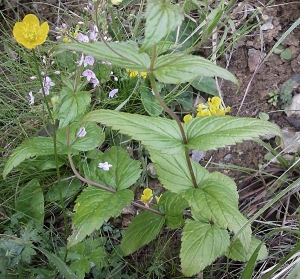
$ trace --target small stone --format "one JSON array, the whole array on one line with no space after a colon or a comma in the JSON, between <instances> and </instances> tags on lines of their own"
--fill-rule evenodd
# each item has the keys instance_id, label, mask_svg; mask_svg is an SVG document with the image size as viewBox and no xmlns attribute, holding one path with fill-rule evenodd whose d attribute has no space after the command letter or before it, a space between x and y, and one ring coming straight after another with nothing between
<instances>
[{"instance_id":1,"label":"small stone","mask_svg":"<svg viewBox=\"0 0 300 279\"><path fill-rule=\"evenodd\" d=\"M136 210L135 210L134 206L130 205L128 205L122 209L122 214L127 215L134 215L136 214Z\"/></svg>"},{"instance_id":2,"label":"small stone","mask_svg":"<svg viewBox=\"0 0 300 279\"><path fill-rule=\"evenodd\" d=\"M274 25L272 23L272 17L268 18L268 20L261 26L261 30L264 31L274 29Z\"/></svg>"},{"instance_id":3,"label":"small stone","mask_svg":"<svg viewBox=\"0 0 300 279\"><path fill-rule=\"evenodd\" d=\"M285 108L285 112L288 117L300 117L300 94L296 94L292 99L292 103L288 106Z\"/></svg>"},{"instance_id":4,"label":"small stone","mask_svg":"<svg viewBox=\"0 0 300 279\"><path fill-rule=\"evenodd\" d=\"M250 72L254 72L259 63L261 62L266 55L265 53L260 51L253 48L250 48L248 51L248 65Z\"/></svg>"},{"instance_id":5,"label":"small stone","mask_svg":"<svg viewBox=\"0 0 300 279\"><path fill-rule=\"evenodd\" d=\"M226 161L230 161L233 157L233 155L232 154L228 154L224 156L223 160Z\"/></svg>"},{"instance_id":6,"label":"small stone","mask_svg":"<svg viewBox=\"0 0 300 279\"><path fill-rule=\"evenodd\" d=\"M296 153L300 147L300 132L295 132L294 129L286 127L282 129L282 134L281 147L284 153Z\"/></svg>"},{"instance_id":7,"label":"small stone","mask_svg":"<svg viewBox=\"0 0 300 279\"><path fill-rule=\"evenodd\" d=\"M149 163L147 166L147 171L149 171L152 176L156 176L156 174L157 176L156 171L152 163Z\"/></svg>"},{"instance_id":8,"label":"small stone","mask_svg":"<svg viewBox=\"0 0 300 279\"><path fill-rule=\"evenodd\" d=\"M192 149L192 154L191 158L195 161L198 162L203 158L205 157L206 153L205 151L193 150Z\"/></svg>"}]
</instances>

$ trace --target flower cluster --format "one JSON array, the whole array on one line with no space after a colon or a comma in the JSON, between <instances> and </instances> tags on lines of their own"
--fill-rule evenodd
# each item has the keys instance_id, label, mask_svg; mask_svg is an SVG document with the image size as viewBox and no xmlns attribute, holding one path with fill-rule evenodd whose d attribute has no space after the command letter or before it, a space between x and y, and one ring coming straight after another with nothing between
<instances>
[{"instance_id":1,"label":"flower cluster","mask_svg":"<svg viewBox=\"0 0 300 279\"><path fill-rule=\"evenodd\" d=\"M126 71L129 72L129 77L132 78L133 78L139 75L139 73L142 77L143 78L145 79L147 76L147 72L142 72L140 73L137 71L126 68Z\"/></svg>"},{"instance_id":2,"label":"flower cluster","mask_svg":"<svg viewBox=\"0 0 300 279\"><path fill-rule=\"evenodd\" d=\"M18 22L14 24L13 30L13 34L18 43L22 44L25 48L30 49L34 49L35 47L44 43L48 35L49 30L49 26L47 22L44 22L41 26L39 20L36 16L32 14L28 14L23 18L22 22Z\"/></svg>"},{"instance_id":3,"label":"flower cluster","mask_svg":"<svg viewBox=\"0 0 300 279\"><path fill-rule=\"evenodd\" d=\"M207 116L214 116L218 115L222 116L231 111L229 106L225 108L223 106L220 98L215 96L216 97L210 98L209 97L207 104L203 104L203 103L197 105L197 112L196 117ZM186 115L185 115L183 119L184 123L186 123L192 119L193 118L192 115L188 114Z\"/></svg>"}]
</instances>

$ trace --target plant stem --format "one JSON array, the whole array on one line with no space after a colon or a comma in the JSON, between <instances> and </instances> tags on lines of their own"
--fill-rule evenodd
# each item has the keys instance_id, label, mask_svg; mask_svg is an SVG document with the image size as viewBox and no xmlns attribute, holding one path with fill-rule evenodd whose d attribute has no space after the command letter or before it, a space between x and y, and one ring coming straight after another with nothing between
<instances>
[{"instance_id":1,"label":"plant stem","mask_svg":"<svg viewBox=\"0 0 300 279\"><path fill-rule=\"evenodd\" d=\"M179 128L182 137L183 143L185 146L185 155L192 181L195 188L198 188L198 186L192 166L191 161L189 154L189 148L186 146L187 142L188 144L187 139L182 123L179 118L165 103L161 97L158 91L155 81L155 77L153 73L152 73L154 69L154 63L156 55L156 46L153 46L151 59L150 72L149 76L152 89L155 96L158 101L163 108L176 122Z\"/></svg>"},{"instance_id":2,"label":"plant stem","mask_svg":"<svg viewBox=\"0 0 300 279\"><path fill-rule=\"evenodd\" d=\"M76 168L72 159L72 158L71 154L68 154L68 157L72 170L77 178L86 183L100 188L110 192L112 193L116 193L116 190L110 188L101 184L85 178L79 174L79 173ZM130 203L135 206L155 213L160 215L164 216L164 213L146 206L133 201L133 202Z\"/></svg>"},{"instance_id":3,"label":"plant stem","mask_svg":"<svg viewBox=\"0 0 300 279\"><path fill-rule=\"evenodd\" d=\"M65 231L65 235L66 239L67 239L69 235L69 231L68 227L66 210L65 205L62 194L62 190L61 179L60 175L58 159L57 146L57 138L55 121L53 117L47 97L45 92L43 80L40 72L37 57L34 49L33 48L33 53L37 74L40 83L43 96L49 116L51 120L52 128L53 141L54 155L56 168L56 172L58 184L59 193L60 197L60 201L62 209L64 221ZM66 253L65 257L65 259L67 255Z\"/></svg>"}]
</instances>

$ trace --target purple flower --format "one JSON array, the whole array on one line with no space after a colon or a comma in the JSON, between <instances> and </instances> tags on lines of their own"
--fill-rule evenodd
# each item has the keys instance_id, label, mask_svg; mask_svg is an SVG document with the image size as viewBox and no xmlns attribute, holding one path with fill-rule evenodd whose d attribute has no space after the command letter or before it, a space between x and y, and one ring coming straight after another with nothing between
<instances>
[{"instance_id":1,"label":"purple flower","mask_svg":"<svg viewBox=\"0 0 300 279\"><path fill-rule=\"evenodd\" d=\"M99 80L96 78L92 78L90 81L93 85L94 89L98 84L99 86Z\"/></svg>"},{"instance_id":2,"label":"purple flower","mask_svg":"<svg viewBox=\"0 0 300 279\"><path fill-rule=\"evenodd\" d=\"M90 32L89 39L93 41L97 41L98 33L98 29L96 25L94 25L93 28L94 29Z\"/></svg>"},{"instance_id":3,"label":"purple flower","mask_svg":"<svg viewBox=\"0 0 300 279\"><path fill-rule=\"evenodd\" d=\"M31 91L28 93L29 97L29 105L33 105L34 103L34 97L32 92Z\"/></svg>"},{"instance_id":4,"label":"purple flower","mask_svg":"<svg viewBox=\"0 0 300 279\"><path fill-rule=\"evenodd\" d=\"M98 164L98 168L100 168L104 170L105 171L109 171L110 167L112 167L112 165L107 162L103 162L105 163L100 163Z\"/></svg>"},{"instance_id":5,"label":"purple flower","mask_svg":"<svg viewBox=\"0 0 300 279\"><path fill-rule=\"evenodd\" d=\"M86 56L84 59L84 64L83 62L84 66L85 67L88 65L92 66L93 65L95 61L93 57L91 56Z\"/></svg>"},{"instance_id":6,"label":"purple flower","mask_svg":"<svg viewBox=\"0 0 300 279\"><path fill-rule=\"evenodd\" d=\"M118 89L113 89L113 90L109 92L109 96L107 97L112 98L118 93Z\"/></svg>"},{"instance_id":7,"label":"purple flower","mask_svg":"<svg viewBox=\"0 0 300 279\"><path fill-rule=\"evenodd\" d=\"M52 87L56 84L53 82L52 82L51 78L47 76L45 77L44 77L43 81L43 85L45 93L45 95L49 95L51 87ZM42 93L42 89L41 88L38 92L38 93Z\"/></svg>"},{"instance_id":8,"label":"purple flower","mask_svg":"<svg viewBox=\"0 0 300 279\"><path fill-rule=\"evenodd\" d=\"M85 136L87 132L86 131L84 127L81 127L78 132L77 135L78 138L81 138Z\"/></svg>"},{"instance_id":9,"label":"purple flower","mask_svg":"<svg viewBox=\"0 0 300 279\"><path fill-rule=\"evenodd\" d=\"M89 82L92 80L90 79L97 79L94 72L92 70L88 69L84 71L83 70L82 76L86 77Z\"/></svg>"},{"instance_id":10,"label":"purple flower","mask_svg":"<svg viewBox=\"0 0 300 279\"><path fill-rule=\"evenodd\" d=\"M77 36L77 39L81 42L89 42L89 40L88 36L84 35L81 33L80 32Z\"/></svg>"}]
</instances>

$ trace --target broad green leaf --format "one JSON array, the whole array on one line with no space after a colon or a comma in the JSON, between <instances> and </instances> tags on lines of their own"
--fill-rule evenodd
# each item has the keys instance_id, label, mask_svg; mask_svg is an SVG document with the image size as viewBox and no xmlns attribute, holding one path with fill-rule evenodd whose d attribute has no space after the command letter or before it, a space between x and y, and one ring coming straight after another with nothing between
<instances>
[{"instance_id":1,"label":"broad green leaf","mask_svg":"<svg viewBox=\"0 0 300 279\"><path fill-rule=\"evenodd\" d=\"M124 256L128 255L134 252L143 246L149 243L157 236L164 224L165 220L164 216L148 211L144 211L137 215L132 221L127 230L124 234L121 243L121 249Z\"/></svg>"},{"instance_id":2,"label":"broad green leaf","mask_svg":"<svg viewBox=\"0 0 300 279\"><path fill-rule=\"evenodd\" d=\"M116 190L123 190L129 187L137 181L140 176L142 170L140 166L140 162L135 160L131 159L123 148L114 146L109 149L106 153L100 153L89 163L88 168L85 168L85 175L91 180L96 181L104 185ZM107 162L112 165L108 171L106 171L98 167L98 163L103 163Z\"/></svg>"},{"instance_id":3,"label":"broad green leaf","mask_svg":"<svg viewBox=\"0 0 300 279\"><path fill-rule=\"evenodd\" d=\"M64 199L69 198L76 194L79 190L82 185L82 182L77 178L72 177L69 179L64 179L61 181L62 191L62 196ZM45 197L45 200L49 202L60 201L60 193L58 183L54 183L50 188L47 193Z\"/></svg>"},{"instance_id":4,"label":"broad green leaf","mask_svg":"<svg viewBox=\"0 0 300 279\"><path fill-rule=\"evenodd\" d=\"M208 179L202 182L199 188L186 191L185 196L191 207L192 214L195 218L200 220L204 219L210 221L227 230L227 228L236 234L247 223L247 219L239 212L236 199L237 193L230 188L232 187L227 187L226 183L214 179L210 180ZM243 245L245 250L249 250L251 239L251 229L249 225L239 233L238 237Z\"/></svg>"},{"instance_id":5,"label":"broad green leaf","mask_svg":"<svg viewBox=\"0 0 300 279\"><path fill-rule=\"evenodd\" d=\"M157 58L154 65L154 75L160 82L177 84L180 83L189 82L199 76L216 76L231 81L236 84L238 83L236 77L228 71L201 57L177 52L175 53L164 55Z\"/></svg>"},{"instance_id":6,"label":"broad green leaf","mask_svg":"<svg viewBox=\"0 0 300 279\"><path fill-rule=\"evenodd\" d=\"M244 268L244 269L240 278L241 279L251 279L254 271L256 262L258 259L258 257L264 243L261 241L259 245L256 248L252 254Z\"/></svg>"},{"instance_id":7,"label":"broad green leaf","mask_svg":"<svg viewBox=\"0 0 300 279\"><path fill-rule=\"evenodd\" d=\"M187 146L192 149L202 150L202 151L215 149L247 140L253 139L263 135L276 135L280 136L281 134L280 128L275 124L262 120L250 118L241 118L229 116L206 116L204 117L196 117L184 125L188 142Z\"/></svg>"},{"instance_id":8,"label":"broad green leaf","mask_svg":"<svg viewBox=\"0 0 300 279\"><path fill-rule=\"evenodd\" d=\"M161 105L159 103L156 98L148 87L142 86L140 89L141 96L141 100L144 107L144 108L149 115L154 116L158 116L162 113L163 109Z\"/></svg>"},{"instance_id":9,"label":"broad green leaf","mask_svg":"<svg viewBox=\"0 0 300 279\"><path fill-rule=\"evenodd\" d=\"M38 180L37 179L33 179L21 189L18 197L16 201L15 208L17 211L22 212L25 216L26 221L35 220L38 222L43 223L44 219L44 197L43 192Z\"/></svg>"},{"instance_id":10,"label":"broad green leaf","mask_svg":"<svg viewBox=\"0 0 300 279\"><path fill-rule=\"evenodd\" d=\"M178 5L174 5L169 3L169 1L159 0L147 0L146 18L145 33L145 38L142 46L140 51L142 52L156 44L165 36L176 27L182 23L184 16L182 8Z\"/></svg>"},{"instance_id":11,"label":"broad green leaf","mask_svg":"<svg viewBox=\"0 0 300 279\"><path fill-rule=\"evenodd\" d=\"M59 122L59 127L62 128L67 126L70 122L74 121L77 117L85 112L87 107L90 103L91 99L91 94L87 91L79 91L74 93L73 90L69 90L71 89L64 87L60 93L62 95L59 106L58 107L57 117L60 121Z\"/></svg>"},{"instance_id":12,"label":"broad green leaf","mask_svg":"<svg viewBox=\"0 0 300 279\"><path fill-rule=\"evenodd\" d=\"M66 127L57 132L57 154L79 153L76 151L86 151L91 150L101 144L104 140L104 135L100 127L93 123L82 124L78 123L72 123L70 127L70 131L69 140L71 147L67 147L67 127ZM49 137L34 137L36 138L29 139L16 148L8 160L5 166L3 171L3 175L4 179L11 170L25 160L31 157L41 155L50 155L54 154L54 145L53 138ZM81 138L77 137L78 132L81 127L85 127L87 133L86 136Z\"/></svg>"},{"instance_id":13,"label":"broad green leaf","mask_svg":"<svg viewBox=\"0 0 300 279\"><path fill-rule=\"evenodd\" d=\"M111 63L116 66L124 68L128 68L134 70L142 72L146 72L150 67L150 60L149 56L145 53L138 53L139 49L136 43L132 42L107 42L105 43L101 42L96 42L92 43L66 43L58 45L58 49L69 49L69 50L82 52L87 55L90 55L99 60Z\"/></svg>"},{"instance_id":14,"label":"broad green leaf","mask_svg":"<svg viewBox=\"0 0 300 279\"><path fill-rule=\"evenodd\" d=\"M69 250L68 257L69 260L72 260L70 267L75 273L79 279L84 279L87 272L88 274L92 267L91 263L98 267L101 267L100 264L103 259L106 255L103 247L99 247L101 241L90 238L74 246ZM72 255L69 257L70 253Z\"/></svg>"},{"instance_id":15,"label":"broad green leaf","mask_svg":"<svg viewBox=\"0 0 300 279\"><path fill-rule=\"evenodd\" d=\"M159 200L159 210L164 213L165 213L166 224L169 228L174 229L178 228L182 225L183 221L183 210L190 206L189 205L187 201L179 194L173 193L169 191L165 191L162 195Z\"/></svg>"},{"instance_id":16,"label":"broad green leaf","mask_svg":"<svg viewBox=\"0 0 300 279\"><path fill-rule=\"evenodd\" d=\"M166 189L176 193L184 193L186 190L194 188L191 176L186 160L184 153L171 155L172 154L162 154L158 151L153 150L149 149L151 161L153 162L155 169L160 181ZM193 164L193 168L196 178L196 182L201 181L202 177L209 172L204 168L198 164L199 167L196 167L196 164Z\"/></svg>"},{"instance_id":17,"label":"broad green leaf","mask_svg":"<svg viewBox=\"0 0 300 279\"><path fill-rule=\"evenodd\" d=\"M195 22L187 18L186 17L180 26L179 31L178 28L177 28L170 32L165 40L173 42L174 46L176 47L176 51L181 50L185 50L189 48L199 39L199 35L198 32L194 33L192 32L196 29L197 25Z\"/></svg>"},{"instance_id":18,"label":"broad green leaf","mask_svg":"<svg viewBox=\"0 0 300 279\"><path fill-rule=\"evenodd\" d=\"M187 220L185 225L183 229L182 238L182 242L180 254L182 271L185 276L191 276L196 274L203 270L207 266L220 256L224 254L230 244L230 240L228 232L224 229L212 224L197 221Z\"/></svg>"},{"instance_id":19,"label":"broad green leaf","mask_svg":"<svg viewBox=\"0 0 300 279\"><path fill-rule=\"evenodd\" d=\"M100 228L104 221L108 221L109 218L116 216L121 213L122 209L127 205L133 200L133 195L132 191L126 190L121 191L114 193L112 193L94 186L90 186L85 188L82 193L78 196L74 210L75 214L73 218L72 227L74 228L73 233L68 240L68 246L69 248L82 241L86 236L91 234L95 230Z\"/></svg>"},{"instance_id":20,"label":"broad green leaf","mask_svg":"<svg viewBox=\"0 0 300 279\"><path fill-rule=\"evenodd\" d=\"M65 146L66 150L71 153L77 153L77 151L88 151L93 149L101 145L105 139L105 135L100 127L94 123L85 123L83 124L79 122L75 122L70 125L70 128L67 127L60 129L57 135L57 139L61 146ZM85 128L86 134L84 137L79 137L76 135L80 132L80 128ZM67 138L69 141L70 147L67 148ZM69 136L67 137L68 130L69 130Z\"/></svg>"},{"instance_id":21,"label":"broad green leaf","mask_svg":"<svg viewBox=\"0 0 300 279\"><path fill-rule=\"evenodd\" d=\"M239 261L244 262L249 261L249 260L256 249L260 244L261 246L262 241L253 236L252 235L251 242L251 243L248 251L245 251L244 246L240 241L238 238L231 246L230 246L225 254L228 257L236 261ZM257 256L257 260L261 260L267 258L268 254L268 252L265 245L263 243L262 245Z\"/></svg>"},{"instance_id":22,"label":"broad green leaf","mask_svg":"<svg viewBox=\"0 0 300 279\"><path fill-rule=\"evenodd\" d=\"M40 247L34 247L42 253L51 261L59 272L67 279L78 279L78 278L68 266L58 257L56 255L49 252L47 250Z\"/></svg>"},{"instance_id":23,"label":"broad green leaf","mask_svg":"<svg viewBox=\"0 0 300 279\"><path fill-rule=\"evenodd\" d=\"M30 166L31 168L35 168L40 171L44 171L52 169L56 169L56 160L54 155L43 155L31 159L30 162ZM66 164L66 160L65 156L59 156L57 162L59 167ZM26 164L27 164L27 162L23 163ZM22 168L22 164L20 167Z\"/></svg>"},{"instance_id":24,"label":"broad green leaf","mask_svg":"<svg viewBox=\"0 0 300 279\"><path fill-rule=\"evenodd\" d=\"M18 147L17 147L9 158L4 168L3 173L3 178L5 179L7 175L13 168L17 166L26 159L37 155L47 155L54 154L53 139L48 137L37 137L35 138L29 139L23 143Z\"/></svg>"},{"instance_id":25,"label":"broad green leaf","mask_svg":"<svg viewBox=\"0 0 300 279\"><path fill-rule=\"evenodd\" d=\"M191 82L191 85L198 90L209 94L211 95L218 96L218 91L215 79L211 77L210 77L200 76L202 77L198 77Z\"/></svg>"},{"instance_id":26,"label":"broad green leaf","mask_svg":"<svg viewBox=\"0 0 300 279\"><path fill-rule=\"evenodd\" d=\"M154 150L158 150L162 153L179 153L184 152L184 146L182 142L182 138L176 121L163 118L158 118L139 115L127 113L108 110L96 110L87 114L83 120L83 122L99 122L104 125L110 126L115 130L119 130L121 133L126 134L137 140L142 141L144 145Z\"/></svg>"}]
</instances>

